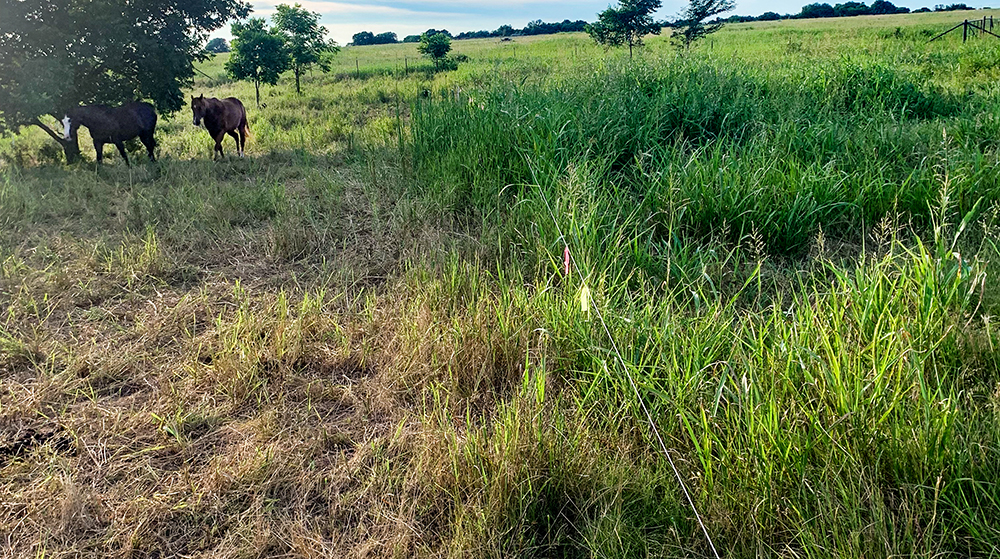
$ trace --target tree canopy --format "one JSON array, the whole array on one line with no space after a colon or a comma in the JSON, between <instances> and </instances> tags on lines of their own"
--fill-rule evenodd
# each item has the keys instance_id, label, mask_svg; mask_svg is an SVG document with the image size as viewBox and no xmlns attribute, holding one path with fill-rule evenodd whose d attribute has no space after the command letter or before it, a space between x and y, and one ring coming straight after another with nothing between
<instances>
[{"instance_id":1,"label":"tree canopy","mask_svg":"<svg viewBox=\"0 0 1000 559\"><path fill-rule=\"evenodd\" d=\"M425 33L421 35L420 43L417 48L420 53L430 57L434 62L436 66L440 66L440 64L447 56L451 49L451 38L443 33L436 33L431 35Z\"/></svg>"},{"instance_id":2,"label":"tree canopy","mask_svg":"<svg viewBox=\"0 0 1000 559\"><path fill-rule=\"evenodd\" d=\"M439 29L430 28L425 31L422 35L432 36L438 34L444 35L450 39L454 37L447 29Z\"/></svg>"},{"instance_id":3,"label":"tree canopy","mask_svg":"<svg viewBox=\"0 0 1000 559\"><path fill-rule=\"evenodd\" d=\"M805 18L816 18L835 17L834 7L827 3L814 3L803 6L800 13L800 17Z\"/></svg>"},{"instance_id":4,"label":"tree canopy","mask_svg":"<svg viewBox=\"0 0 1000 559\"><path fill-rule=\"evenodd\" d=\"M215 38L208 42L205 48L205 50L211 53L216 54L229 52L230 48L227 41L222 38Z\"/></svg>"},{"instance_id":5,"label":"tree canopy","mask_svg":"<svg viewBox=\"0 0 1000 559\"><path fill-rule=\"evenodd\" d=\"M320 14L307 11L297 2L294 6L283 4L277 5L273 20L277 31L284 35L291 66L295 77L296 92L301 94L300 81L301 74L309 69L315 64L325 71L329 70L329 60L323 57L325 53L337 51L339 47L334 43L329 43L325 40L326 28L318 25Z\"/></svg>"},{"instance_id":6,"label":"tree canopy","mask_svg":"<svg viewBox=\"0 0 1000 559\"><path fill-rule=\"evenodd\" d=\"M82 104L103 103L114 105L138 99L150 100L160 112L170 113L184 106L183 90L193 83L194 69L192 63L208 56L203 47L208 35L230 19L246 17L250 10L249 4L239 0L162 0L155 2L137 2L129 0L0 0L2 27L0 34L0 132L15 130L20 126L37 125L63 146L69 160L79 154L75 142L68 142L52 131L41 119L47 114L60 119L67 108Z\"/></svg>"},{"instance_id":7,"label":"tree canopy","mask_svg":"<svg viewBox=\"0 0 1000 559\"><path fill-rule=\"evenodd\" d=\"M837 4L834 8L834 13L836 17L850 17L869 14L869 8L864 3L852 1L849 1L841 4Z\"/></svg>"},{"instance_id":8,"label":"tree canopy","mask_svg":"<svg viewBox=\"0 0 1000 559\"><path fill-rule=\"evenodd\" d=\"M385 32L376 35L368 31L363 31L352 35L352 44L355 46L359 46L385 44L393 44L399 42L397 35L393 32Z\"/></svg>"},{"instance_id":9,"label":"tree canopy","mask_svg":"<svg viewBox=\"0 0 1000 559\"><path fill-rule=\"evenodd\" d=\"M674 24L674 30L671 36L678 46L686 49L699 39L718 30L723 26L724 22L718 21L706 23L707 18L732 10L735 6L735 0L691 0L690 4L684 10L679 21Z\"/></svg>"},{"instance_id":10,"label":"tree canopy","mask_svg":"<svg viewBox=\"0 0 1000 559\"><path fill-rule=\"evenodd\" d=\"M652 14L661 7L661 0L621 0L618 6L609 7L598 15L598 21L586 27L586 30L596 43L609 47L616 46L628 45L631 58L634 46L641 46L643 37L649 34L660 34L661 26L653 20Z\"/></svg>"},{"instance_id":11,"label":"tree canopy","mask_svg":"<svg viewBox=\"0 0 1000 559\"><path fill-rule=\"evenodd\" d=\"M226 70L231 77L237 80L251 81L255 87L257 105L260 105L260 84L275 85L281 73L289 69L291 65L291 57L285 43L285 37L276 30L267 28L264 18L252 18L244 23L238 22L233 24L231 30L234 37L232 44L232 55L225 65Z\"/></svg>"}]
</instances>

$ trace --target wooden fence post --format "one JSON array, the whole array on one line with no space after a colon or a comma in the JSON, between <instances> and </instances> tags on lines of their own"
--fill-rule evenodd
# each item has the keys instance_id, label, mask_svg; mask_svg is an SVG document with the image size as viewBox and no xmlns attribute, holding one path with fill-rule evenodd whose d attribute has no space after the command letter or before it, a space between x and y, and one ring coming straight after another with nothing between
<instances>
[{"instance_id":1,"label":"wooden fence post","mask_svg":"<svg viewBox=\"0 0 1000 559\"><path fill-rule=\"evenodd\" d=\"M360 78L360 74L359 61L357 57L356 60L356 75L359 80Z\"/></svg>"},{"instance_id":2,"label":"wooden fence post","mask_svg":"<svg viewBox=\"0 0 1000 559\"><path fill-rule=\"evenodd\" d=\"M963 43L965 43L967 39L968 33L968 26L969 24L967 19L963 23Z\"/></svg>"}]
</instances>

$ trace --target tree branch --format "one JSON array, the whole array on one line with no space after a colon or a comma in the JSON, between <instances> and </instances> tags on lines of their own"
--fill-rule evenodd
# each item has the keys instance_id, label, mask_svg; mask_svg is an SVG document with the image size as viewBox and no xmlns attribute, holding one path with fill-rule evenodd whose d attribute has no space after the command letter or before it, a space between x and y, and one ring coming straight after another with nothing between
<instances>
[{"instance_id":1,"label":"tree branch","mask_svg":"<svg viewBox=\"0 0 1000 559\"><path fill-rule=\"evenodd\" d=\"M57 135L57 134L44 124L36 117L30 124L33 124L39 127L43 130L58 143L62 145L67 141Z\"/></svg>"}]
</instances>

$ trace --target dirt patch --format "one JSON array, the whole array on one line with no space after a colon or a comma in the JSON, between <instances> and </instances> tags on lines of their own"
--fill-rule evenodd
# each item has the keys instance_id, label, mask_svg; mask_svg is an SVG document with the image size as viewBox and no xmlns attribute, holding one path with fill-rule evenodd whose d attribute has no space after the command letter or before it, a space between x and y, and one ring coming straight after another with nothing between
<instances>
[{"instance_id":1,"label":"dirt patch","mask_svg":"<svg viewBox=\"0 0 1000 559\"><path fill-rule=\"evenodd\" d=\"M73 438L59 426L37 426L17 429L0 429L0 468L6 466L8 462L23 457L34 449L48 444L55 452L72 456L76 454L76 448L73 442Z\"/></svg>"}]
</instances>

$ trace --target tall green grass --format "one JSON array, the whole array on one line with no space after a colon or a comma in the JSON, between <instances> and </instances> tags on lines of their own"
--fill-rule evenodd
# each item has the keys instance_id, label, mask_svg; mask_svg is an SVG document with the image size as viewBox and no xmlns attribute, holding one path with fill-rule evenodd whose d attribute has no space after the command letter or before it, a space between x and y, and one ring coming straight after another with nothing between
<instances>
[{"instance_id":1,"label":"tall green grass","mask_svg":"<svg viewBox=\"0 0 1000 559\"><path fill-rule=\"evenodd\" d=\"M949 173L960 211L970 209L975 200L996 201L994 126L968 127L985 105L983 100L964 101L928 85L915 76L882 63L830 62L804 75L773 76L741 64L726 64L693 57L642 63L623 68L597 69L579 80L564 80L548 86L523 87L501 82L473 91L463 103L437 102L418 104L413 117L414 157L430 176L439 176L445 202L461 210L511 205L520 184L556 185L573 167L586 167L613 199L640 209L654 220L673 220L696 233L708 234L725 223L736 236L758 231L772 253L801 255L821 226L826 234L857 239L856 232L895 211L925 223L937 192L937 175ZM951 127L961 136L947 136Z\"/></svg>"},{"instance_id":2,"label":"tall green grass","mask_svg":"<svg viewBox=\"0 0 1000 559\"><path fill-rule=\"evenodd\" d=\"M495 242L505 275L497 281L501 307L522 305L534 311L534 327L546 341L545 362L526 367L523 398L512 400L502 427L489 427L459 445L453 468L487 473L467 481L458 541L515 541L528 556L587 556L604 550L615 556L708 555L707 547L655 447L626 376L633 376L680 463L714 539L727 556L988 556L1000 549L1000 534L993 525L1000 510L1000 437L996 425L995 246L997 193L994 123L978 116L997 105L990 91L961 96L912 69L874 58L835 58L806 68L763 68L702 54L610 66L596 63L572 78L556 76L534 83L491 76L453 98L417 102L413 107L411 148L422 194L479 229L485 240ZM611 513L600 491L572 478L584 475L576 466L597 448L611 453L592 437L639 450L644 459L627 460L630 476L665 494L650 499L607 464L587 462L606 490L633 507ZM541 455L496 456L513 434L535 425L530 402L548 401L553 377L573 388L561 392L527 447L543 449ZM519 475L533 482L511 507L510 473L484 467L495 462L528 464ZM573 256L574 274L562 275L564 246ZM583 288L593 294L594 313L580 309ZM511 550L490 546L498 557Z\"/></svg>"}]
</instances>

